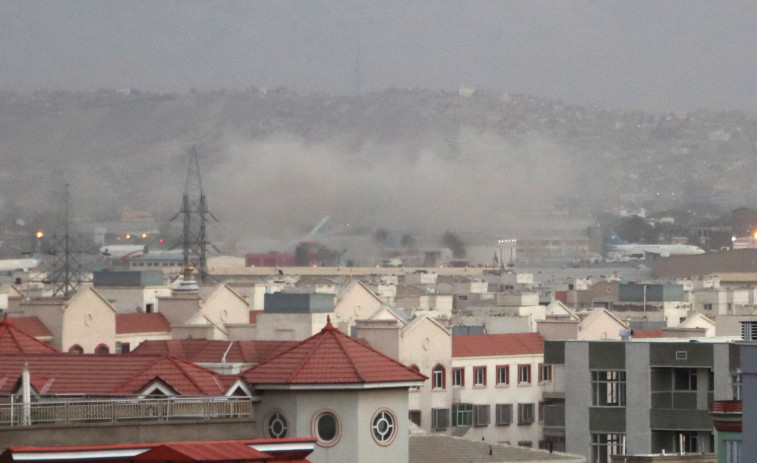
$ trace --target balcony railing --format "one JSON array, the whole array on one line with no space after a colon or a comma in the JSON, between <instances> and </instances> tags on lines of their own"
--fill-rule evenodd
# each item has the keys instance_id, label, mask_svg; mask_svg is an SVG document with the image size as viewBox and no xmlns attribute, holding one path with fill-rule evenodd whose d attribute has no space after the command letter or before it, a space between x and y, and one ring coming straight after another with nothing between
<instances>
[{"instance_id":1,"label":"balcony railing","mask_svg":"<svg viewBox=\"0 0 757 463\"><path fill-rule=\"evenodd\" d=\"M144 399L126 399L122 398L107 400L36 401L29 404L17 403L12 404L6 403L0 405L0 427L46 425L75 425L97 423L126 423L189 420L227 420L231 419L248 420L253 417L253 407L251 398L237 397L233 398L215 397L178 397L174 398Z\"/></svg>"}]
</instances>

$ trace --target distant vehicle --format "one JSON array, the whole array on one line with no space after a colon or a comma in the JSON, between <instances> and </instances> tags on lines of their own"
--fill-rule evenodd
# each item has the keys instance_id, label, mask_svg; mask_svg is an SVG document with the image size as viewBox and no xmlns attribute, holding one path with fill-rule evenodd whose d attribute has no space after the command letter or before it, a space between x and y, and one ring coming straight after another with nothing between
<instances>
[{"instance_id":1,"label":"distant vehicle","mask_svg":"<svg viewBox=\"0 0 757 463\"><path fill-rule=\"evenodd\" d=\"M608 248L610 254L618 260L629 260L644 259L650 257L666 257L678 255L698 255L706 252L698 246L678 244L649 244L629 243L621 239L611 229L609 240Z\"/></svg>"},{"instance_id":2,"label":"distant vehicle","mask_svg":"<svg viewBox=\"0 0 757 463\"><path fill-rule=\"evenodd\" d=\"M100 248L100 253L107 258L118 260L127 260L136 256L148 253L148 247L145 245L108 245Z\"/></svg>"}]
</instances>

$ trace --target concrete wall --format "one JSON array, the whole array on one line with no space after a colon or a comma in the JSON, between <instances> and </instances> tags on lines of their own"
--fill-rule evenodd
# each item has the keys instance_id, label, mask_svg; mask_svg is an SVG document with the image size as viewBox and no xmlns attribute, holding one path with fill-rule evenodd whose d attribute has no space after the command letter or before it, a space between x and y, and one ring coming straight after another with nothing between
<instances>
[{"instance_id":1,"label":"concrete wall","mask_svg":"<svg viewBox=\"0 0 757 463\"><path fill-rule=\"evenodd\" d=\"M249 304L226 285L221 285L202 303L201 309L201 313L210 320L217 325L222 326L227 323L234 324L240 324L249 323Z\"/></svg>"},{"instance_id":2,"label":"concrete wall","mask_svg":"<svg viewBox=\"0 0 757 463\"><path fill-rule=\"evenodd\" d=\"M377 463L392 462L406 463L409 459L408 434L408 396L407 389L373 389L369 390L309 391L288 392L284 391L264 391L259 407L261 422L256 431L262 433L263 418L274 409L282 410L290 424L291 437L313 437L313 419L321 410L327 410L337 414L341 423L341 436L333 446L327 448L317 443L315 451L307 458L314 463L345 462ZM397 435L390 445L384 446L377 444L371 436L371 420L378 409L389 409L396 417Z\"/></svg>"},{"instance_id":3,"label":"concrete wall","mask_svg":"<svg viewBox=\"0 0 757 463\"><path fill-rule=\"evenodd\" d=\"M635 454L651 453L651 434L649 429L651 400L651 371L649 367L649 343L624 343L625 348L626 392L626 453L630 455Z\"/></svg>"},{"instance_id":4,"label":"concrete wall","mask_svg":"<svg viewBox=\"0 0 757 463\"><path fill-rule=\"evenodd\" d=\"M588 460L590 454L591 436L589 432L589 404L591 404L591 393L589 367L589 342L565 342L565 357L566 361L565 376L565 427L566 452L585 456Z\"/></svg>"},{"instance_id":5,"label":"concrete wall","mask_svg":"<svg viewBox=\"0 0 757 463\"><path fill-rule=\"evenodd\" d=\"M254 420L244 421L237 420L208 422L190 420L181 422L161 423L141 423L132 425L114 424L70 426L44 426L5 428L0 434L0 450L11 446L60 446L155 442L195 440L210 440L252 439L261 437Z\"/></svg>"},{"instance_id":6,"label":"concrete wall","mask_svg":"<svg viewBox=\"0 0 757 463\"><path fill-rule=\"evenodd\" d=\"M112 354L115 350L115 339L116 329L115 310L103 300L92 289L80 292L73 298L69 302L63 313L63 323L61 339L62 350L67 351L74 345L78 344L83 348L85 353L94 353L97 346L104 343Z\"/></svg>"}]
</instances>

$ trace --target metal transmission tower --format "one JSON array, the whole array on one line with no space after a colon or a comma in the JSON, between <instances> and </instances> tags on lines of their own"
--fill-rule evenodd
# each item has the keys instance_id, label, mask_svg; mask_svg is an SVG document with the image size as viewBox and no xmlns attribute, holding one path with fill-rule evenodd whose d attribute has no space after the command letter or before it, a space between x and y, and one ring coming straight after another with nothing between
<instances>
[{"instance_id":1,"label":"metal transmission tower","mask_svg":"<svg viewBox=\"0 0 757 463\"><path fill-rule=\"evenodd\" d=\"M48 277L47 281L53 284L53 296L63 296L67 297L78 290L82 283L91 281L86 275L81 264L76 256L80 251L76 242L71 234L70 223L71 214L69 185L65 184L63 196L63 216L60 224L62 235L54 234L53 239L54 248L53 252L54 258L52 271Z\"/></svg>"},{"instance_id":2,"label":"metal transmission tower","mask_svg":"<svg viewBox=\"0 0 757 463\"><path fill-rule=\"evenodd\" d=\"M182 236L183 264L186 269L196 261L200 281L204 282L208 279L207 258L207 248L209 244L206 232L206 226L209 217L218 222L208 208L202 184L196 147L193 145L190 151L190 161L182 201L181 210L171 220L176 219L179 215L183 215L183 232Z\"/></svg>"}]
</instances>

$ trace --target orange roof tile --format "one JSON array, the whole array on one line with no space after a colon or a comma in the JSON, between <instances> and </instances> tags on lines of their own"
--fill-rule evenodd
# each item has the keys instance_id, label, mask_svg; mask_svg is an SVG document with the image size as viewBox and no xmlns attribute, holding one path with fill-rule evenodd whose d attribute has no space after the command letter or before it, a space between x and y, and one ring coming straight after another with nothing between
<instances>
[{"instance_id":1,"label":"orange roof tile","mask_svg":"<svg viewBox=\"0 0 757 463\"><path fill-rule=\"evenodd\" d=\"M254 385L270 384L279 385L307 384L311 385L385 383L390 382L423 381L426 377L375 350L356 341L334 328L330 322L319 332L241 374L248 382Z\"/></svg>"},{"instance_id":2,"label":"orange roof tile","mask_svg":"<svg viewBox=\"0 0 757 463\"><path fill-rule=\"evenodd\" d=\"M0 353L21 353L44 352L59 352L54 347L39 340L15 326L15 322L8 318L0 319Z\"/></svg>"},{"instance_id":3,"label":"orange roof tile","mask_svg":"<svg viewBox=\"0 0 757 463\"><path fill-rule=\"evenodd\" d=\"M453 336L452 341L452 357L475 357L516 355L539 354L543 353L543 339L541 335L537 333L517 333L513 334L494 334Z\"/></svg>"},{"instance_id":4,"label":"orange roof tile","mask_svg":"<svg viewBox=\"0 0 757 463\"><path fill-rule=\"evenodd\" d=\"M199 366L187 361L173 357L164 357L152 363L148 367L137 372L112 392L119 393L134 393L139 392L156 379L160 379L181 395L223 395L227 388L220 379L220 375L208 369Z\"/></svg>"},{"instance_id":5,"label":"orange roof tile","mask_svg":"<svg viewBox=\"0 0 757 463\"><path fill-rule=\"evenodd\" d=\"M161 313L116 313L116 334L122 334L145 333L163 332L167 333L171 331L170 325L166 318Z\"/></svg>"},{"instance_id":6,"label":"orange roof tile","mask_svg":"<svg viewBox=\"0 0 757 463\"><path fill-rule=\"evenodd\" d=\"M231 461L240 462L266 462L272 460L272 456L266 453L255 450L242 441L212 442L182 442L161 444L152 449L133 458L133 461L156 462L170 461L175 462L194 462L198 461L207 462L218 461L227 462Z\"/></svg>"},{"instance_id":7,"label":"orange roof tile","mask_svg":"<svg viewBox=\"0 0 757 463\"><path fill-rule=\"evenodd\" d=\"M659 338L663 337L663 329L647 329L645 330L633 330L632 338Z\"/></svg>"},{"instance_id":8,"label":"orange roof tile","mask_svg":"<svg viewBox=\"0 0 757 463\"><path fill-rule=\"evenodd\" d=\"M143 341L131 354L170 355L197 363L221 363L225 355L225 361L229 363L260 363L273 355L294 345L296 341L228 341L197 339L189 339L185 340L169 340Z\"/></svg>"},{"instance_id":9,"label":"orange roof tile","mask_svg":"<svg viewBox=\"0 0 757 463\"><path fill-rule=\"evenodd\" d=\"M38 317L9 317L15 327L28 334L36 338L52 338L52 334L48 328L44 325Z\"/></svg>"},{"instance_id":10,"label":"orange roof tile","mask_svg":"<svg viewBox=\"0 0 757 463\"><path fill-rule=\"evenodd\" d=\"M31 353L29 354L8 354L0 355L0 395L6 395L13 392L21 375L24 364L28 363L31 376L35 379L36 389L46 388L46 394L136 394L153 380L160 380L182 395L217 395L225 393L228 381L225 376L184 361L169 357L134 355L109 355L53 353Z\"/></svg>"}]
</instances>

